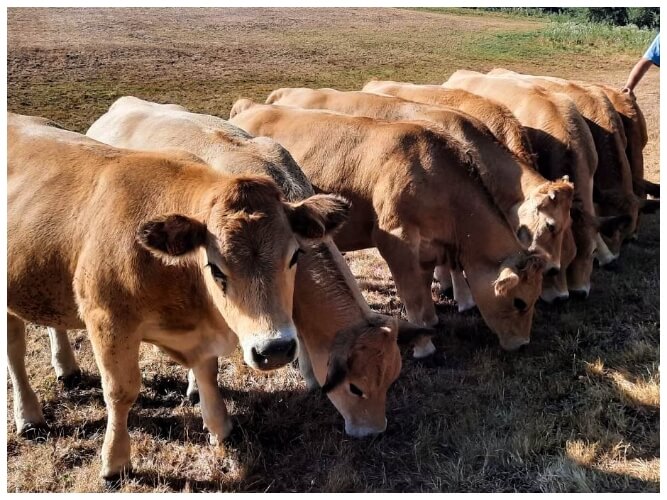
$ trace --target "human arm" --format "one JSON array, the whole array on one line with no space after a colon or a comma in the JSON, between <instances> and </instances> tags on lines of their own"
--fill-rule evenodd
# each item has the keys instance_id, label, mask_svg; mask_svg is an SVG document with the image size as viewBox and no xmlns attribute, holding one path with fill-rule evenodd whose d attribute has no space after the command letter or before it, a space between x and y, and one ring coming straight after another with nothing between
<instances>
[{"instance_id":1,"label":"human arm","mask_svg":"<svg viewBox=\"0 0 667 500\"><path fill-rule=\"evenodd\" d=\"M650 60L642 57L635 65L631 71L625 84L621 91L625 93L634 93L634 89L643 77L648 70L654 63Z\"/></svg>"}]
</instances>

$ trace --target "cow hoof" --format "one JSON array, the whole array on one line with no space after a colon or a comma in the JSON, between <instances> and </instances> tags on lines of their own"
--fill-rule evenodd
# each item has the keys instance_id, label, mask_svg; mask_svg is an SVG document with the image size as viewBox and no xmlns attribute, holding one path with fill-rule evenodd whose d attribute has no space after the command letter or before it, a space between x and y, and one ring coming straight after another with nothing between
<instances>
[{"instance_id":1,"label":"cow hoof","mask_svg":"<svg viewBox=\"0 0 667 500\"><path fill-rule=\"evenodd\" d=\"M18 433L19 436L28 440L37 440L41 439L44 440L48 436L49 430L48 425L44 422L39 422L35 423L31 422L25 422L22 426Z\"/></svg>"},{"instance_id":2,"label":"cow hoof","mask_svg":"<svg viewBox=\"0 0 667 500\"><path fill-rule=\"evenodd\" d=\"M414 359L423 366L427 368L437 368L442 367L446 365L446 355L442 352L436 351L431 355L427 357L421 358L416 358Z\"/></svg>"},{"instance_id":3,"label":"cow hoof","mask_svg":"<svg viewBox=\"0 0 667 500\"><path fill-rule=\"evenodd\" d=\"M198 390L194 390L196 391L189 392L187 393L187 397L190 402L193 406L199 403L200 402L200 398Z\"/></svg>"},{"instance_id":4,"label":"cow hoof","mask_svg":"<svg viewBox=\"0 0 667 500\"><path fill-rule=\"evenodd\" d=\"M121 474L117 474L103 479L104 490L107 492L115 492L121 489L122 483L122 478Z\"/></svg>"},{"instance_id":5,"label":"cow hoof","mask_svg":"<svg viewBox=\"0 0 667 500\"><path fill-rule=\"evenodd\" d=\"M587 298L589 293L585 290L570 290L569 295L574 299L579 300L583 300Z\"/></svg>"},{"instance_id":6,"label":"cow hoof","mask_svg":"<svg viewBox=\"0 0 667 500\"><path fill-rule=\"evenodd\" d=\"M601 265L602 268L609 271L618 271L619 269L619 263L617 259L615 259L607 263Z\"/></svg>"},{"instance_id":7,"label":"cow hoof","mask_svg":"<svg viewBox=\"0 0 667 500\"><path fill-rule=\"evenodd\" d=\"M57 377L57 380L67 389L71 389L75 388L79 385L82 380L82 373L80 369L77 370L67 375L62 375Z\"/></svg>"}]
</instances>

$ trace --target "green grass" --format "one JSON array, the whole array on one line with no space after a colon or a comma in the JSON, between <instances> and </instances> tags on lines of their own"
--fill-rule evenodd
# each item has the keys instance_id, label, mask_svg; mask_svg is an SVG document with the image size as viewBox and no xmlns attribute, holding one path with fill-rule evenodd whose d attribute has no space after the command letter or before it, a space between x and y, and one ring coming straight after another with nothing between
<instances>
[{"instance_id":1,"label":"green grass","mask_svg":"<svg viewBox=\"0 0 667 500\"><path fill-rule=\"evenodd\" d=\"M575 54L599 57L616 57L620 54L640 56L654 37L653 31L641 30L633 26L617 27L602 24L569 22L550 22L535 30L517 32L516 30L487 33L467 42L465 49L473 58L492 61L514 62L519 60L544 61L550 58Z\"/></svg>"}]
</instances>

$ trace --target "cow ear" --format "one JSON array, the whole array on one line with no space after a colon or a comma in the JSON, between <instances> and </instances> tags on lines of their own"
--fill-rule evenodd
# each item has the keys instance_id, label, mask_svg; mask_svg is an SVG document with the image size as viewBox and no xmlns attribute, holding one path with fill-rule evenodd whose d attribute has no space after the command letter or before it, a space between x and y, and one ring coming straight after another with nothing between
<instances>
[{"instance_id":1,"label":"cow ear","mask_svg":"<svg viewBox=\"0 0 667 500\"><path fill-rule=\"evenodd\" d=\"M656 200L642 199L640 202L640 212L646 214L650 214L654 213L659 210L660 204L660 200Z\"/></svg>"},{"instance_id":2,"label":"cow ear","mask_svg":"<svg viewBox=\"0 0 667 500\"><path fill-rule=\"evenodd\" d=\"M627 214L623 214L625 215L602 217L597 217L598 231L603 235L609 237L613 237L614 232L618 230L623 226L631 224L632 220L631 216Z\"/></svg>"},{"instance_id":3,"label":"cow ear","mask_svg":"<svg viewBox=\"0 0 667 500\"><path fill-rule=\"evenodd\" d=\"M494 290L496 296L505 296L509 295L510 291L518 285L520 281L520 277L515 270L510 267L504 267L501 271L498 278L494 281Z\"/></svg>"},{"instance_id":4,"label":"cow ear","mask_svg":"<svg viewBox=\"0 0 667 500\"><path fill-rule=\"evenodd\" d=\"M188 254L205 243L207 231L206 226L202 223L189 217L178 214L169 214L143 223L137 230L136 237L139 244L153 254L170 263L174 259Z\"/></svg>"},{"instance_id":5,"label":"cow ear","mask_svg":"<svg viewBox=\"0 0 667 500\"><path fill-rule=\"evenodd\" d=\"M341 224L347 220L351 206L349 201L342 197L335 195L328 195L321 194L312 196L301 202L292 204L287 204L287 214L293 231L298 235L308 239L320 239L333 232L340 227Z\"/></svg>"},{"instance_id":6,"label":"cow ear","mask_svg":"<svg viewBox=\"0 0 667 500\"><path fill-rule=\"evenodd\" d=\"M398 321L398 333L397 342L402 345L412 345L419 340L426 337L431 338L437 333L434 328L420 327L409 322L401 320Z\"/></svg>"},{"instance_id":7,"label":"cow ear","mask_svg":"<svg viewBox=\"0 0 667 500\"><path fill-rule=\"evenodd\" d=\"M325 381L321 389L324 394L329 392L341 384L344 380L348 372L347 359L338 352L332 351L329 358L328 365L328 369Z\"/></svg>"}]
</instances>

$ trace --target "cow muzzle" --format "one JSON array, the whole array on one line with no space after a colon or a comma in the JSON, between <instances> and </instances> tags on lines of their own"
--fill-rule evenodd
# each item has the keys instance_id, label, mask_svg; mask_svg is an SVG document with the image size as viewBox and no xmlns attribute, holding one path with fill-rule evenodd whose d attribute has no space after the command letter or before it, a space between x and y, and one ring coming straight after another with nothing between
<instances>
[{"instance_id":1,"label":"cow muzzle","mask_svg":"<svg viewBox=\"0 0 667 500\"><path fill-rule=\"evenodd\" d=\"M376 426L364 424L360 425L355 424L350 422L346 419L345 424L345 430L346 434L352 437L359 438L363 438L379 434L385 431L387 426L387 420L385 416L383 425Z\"/></svg>"},{"instance_id":2,"label":"cow muzzle","mask_svg":"<svg viewBox=\"0 0 667 500\"><path fill-rule=\"evenodd\" d=\"M256 335L253 342L244 343L243 347L244 355L244 361L251 367L257 370L266 371L277 369L282 367L295 360L298 352L299 346L296 334L293 328L289 328L284 331L280 331L277 336L268 338L268 335Z\"/></svg>"}]
</instances>

